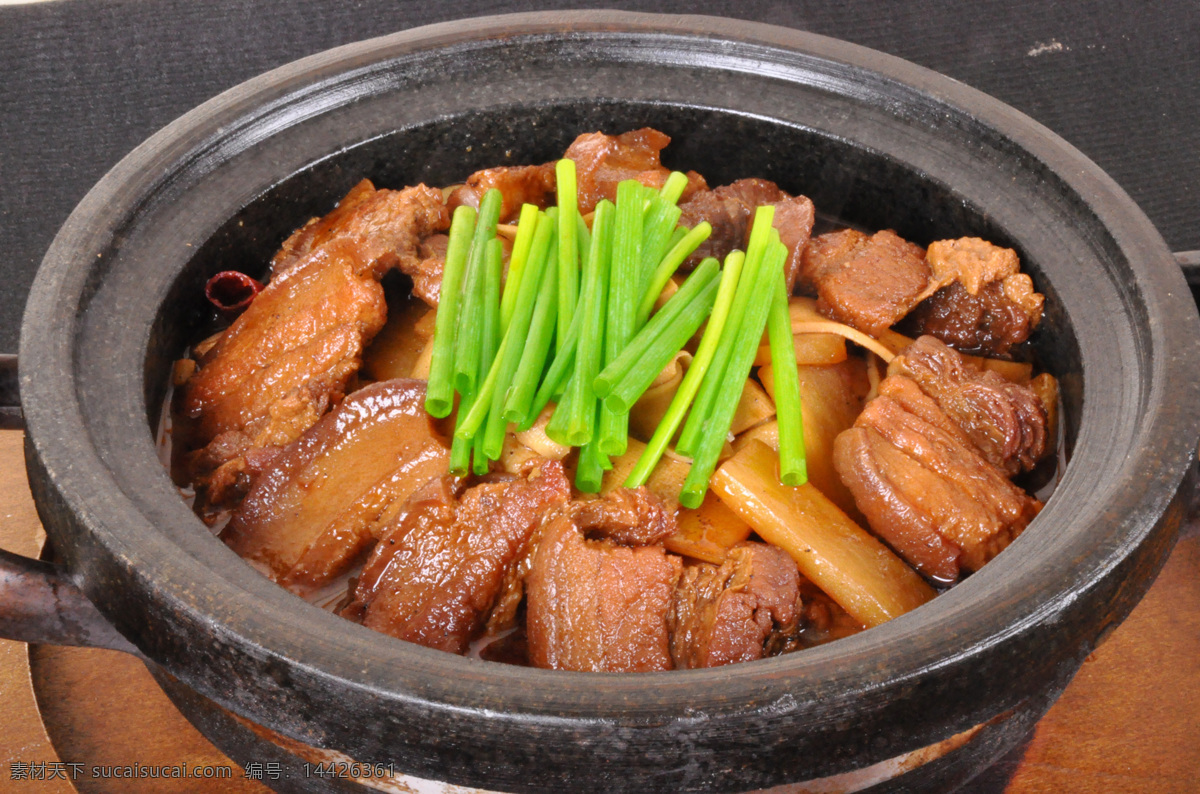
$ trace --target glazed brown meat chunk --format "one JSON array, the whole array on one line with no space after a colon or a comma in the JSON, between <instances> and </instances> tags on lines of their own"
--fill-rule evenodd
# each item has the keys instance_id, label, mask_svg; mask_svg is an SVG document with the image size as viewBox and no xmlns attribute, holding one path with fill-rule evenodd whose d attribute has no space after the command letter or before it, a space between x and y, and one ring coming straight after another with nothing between
<instances>
[{"instance_id":1,"label":"glazed brown meat chunk","mask_svg":"<svg viewBox=\"0 0 1200 794\"><path fill-rule=\"evenodd\" d=\"M244 458L249 450L289 444L342 397L348 380L359 370L363 345L383 327L387 309L381 285L372 277L360 273L369 267L352 243L337 240L316 251L282 277L271 282L198 363L199 368L182 389L176 425L181 447L200 450L189 460L188 472L202 500L212 504L234 504L249 486Z\"/></svg>"},{"instance_id":2,"label":"glazed brown meat chunk","mask_svg":"<svg viewBox=\"0 0 1200 794\"><path fill-rule=\"evenodd\" d=\"M446 470L449 444L434 429L424 409L425 381L392 380L373 384L354 393L275 457L223 531L223 540L242 556L264 565L276 581L300 594L319 588L347 570L373 543L375 537L417 487Z\"/></svg>"},{"instance_id":3,"label":"glazed brown meat chunk","mask_svg":"<svg viewBox=\"0 0 1200 794\"><path fill-rule=\"evenodd\" d=\"M893 359L888 368L889 375L904 375L915 381L966 434L985 458L1008 476L1032 469L1047 451L1047 412L1038 396L1026 386L1009 381L992 371L979 371L955 351L931 336L922 336Z\"/></svg>"},{"instance_id":4,"label":"glazed brown meat chunk","mask_svg":"<svg viewBox=\"0 0 1200 794\"><path fill-rule=\"evenodd\" d=\"M773 225L780 233L782 242L788 247L789 256L784 268L789 291L798 277L803 250L810 236L816 212L811 201L803 196L791 197L771 181L749 177L711 190L700 190L688 200L681 203L680 225L690 228L707 221L714 231L687 260L686 266L693 267L709 255L721 261L734 249L746 249L756 207L772 204L776 208Z\"/></svg>"},{"instance_id":5,"label":"glazed brown meat chunk","mask_svg":"<svg viewBox=\"0 0 1200 794\"><path fill-rule=\"evenodd\" d=\"M889 328L907 314L921 299L930 279L930 269L921 248L886 230L869 236L851 228L818 236L808 241L802 255L799 280L801 289L818 297L818 309L823 314L874 336Z\"/></svg>"},{"instance_id":6,"label":"glazed brown meat chunk","mask_svg":"<svg viewBox=\"0 0 1200 794\"><path fill-rule=\"evenodd\" d=\"M484 628L490 612L503 593L510 569L519 562L546 514L570 499L570 487L559 461L542 461L528 476L480 483L457 495L458 484L450 477L437 478L413 495L394 521L383 532L360 577L352 602L342 613L371 628L414 643L461 655Z\"/></svg>"},{"instance_id":7,"label":"glazed brown meat chunk","mask_svg":"<svg viewBox=\"0 0 1200 794\"><path fill-rule=\"evenodd\" d=\"M798 567L787 553L776 547L748 541L730 549L725 562L719 566L705 563L686 567L675 592L672 621L672 655L677 669L705 668L758 659L785 643L797 632L801 608Z\"/></svg>"},{"instance_id":8,"label":"glazed brown meat chunk","mask_svg":"<svg viewBox=\"0 0 1200 794\"><path fill-rule=\"evenodd\" d=\"M599 499L571 502L547 522L526 584L527 600L526 633L531 664L542 668L599 672L645 672L672 669L668 621L674 592L682 567L681 560L657 545L625 546L613 541L612 537L656 543L676 531L674 519L659 499L643 487L632 493L619 489Z\"/></svg>"},{"instance_id":9,"label":"glazed brown meat chunk","mask_svg":"<svg viewBox=\"0 0 1200 794\"><path fill-rule=\"evenodd\" d=\"M255 467L248 464L255 450L286 445L297 438L343 396L348 382L360 367L363 348L384 324L387 308L379 278L388 267L417 267L423 238L447 226L449 218L438 191L421 186L400 191L376 190L367 181L357 186L328 217L311 222L291 236L274 260L272 281L197 362L198 369L181 390L176 413L177 440L182 450L194 450L185 466L188 480L196 486L201 505L234 505L252 484Z\"/></svg>"},{"instance_id":10,"label":"glazed brown meat chunk","mask_svg":"<svg viewBox=\"0 0 1200 794\"><path fill-rule=\"evenodd\" d=\"M1041 504L1011 483L997 468L982 457L972 443L913 381L893 374L882 382L880 396L870 402L851 429L840 434L835 443L834 465L874 531L927 577L945 582L955 582L962 570L975 571L1006 547L1036 515Z\"/></svg>"},{"instance_id":11,"label":"glazed brown meat chunk","mask_svg":"<svg viewBox=\"0 0 1200 794\"><path fill-rule=\"evenodd\" d=\"M300 265L309 254L337 240L344 240L353 244L375 278L379 277L388 269L397 267L410 275L421 259L420 245L428 237L449 227L449 216L440 191L423 185L398 191L376 188L365 178L353 188L327 216L313 219L290 236L272 260L271 273L272 281L284 277L289 270Z\"/></svg>"},{"instance_id":12,"label":"glazed brown meat chunk","mask_svg":"<svg viewBox=\"0 0 1200 794\"><path fill-rule=\"evenodd\" d=\"M448 203L452 208L462 205L478 208L483 195L490 189L500 190L502 200L499 218L503 222L514 220L519 214L522 205L526 203L542 208L554 203L556 186L556 179L554 162L541 165L490 168L473 173L462 186L458 188L450 195Z\"/></svg>"},{"instance_id":13,"label":"glazed brown meat chunk","mask_svg":"<svg viewBox=\"0 0 1200 794\"><path fill-rule=\"evenodd\" d=\"M1044 297L1033 290L1032 280L1018 271L1019 263L1015 250L998 247L977 237L933 242L926 255L932 271L932 281L925 291L928 297L919 304L905 321L905 330L916 335L930 334L962 351L992 356L1007 356L1014 346L1024 342L1038 325L1043 311Z\"/></svg>"},{"instance_id":14,"label":"glazed brown meat chunk","mask_svg":"<svg viewBox=\"0 0 1200 794\"><path fill-rule=\"evenodd\" d=\"M660 153L670 142L670 136L651 128L643 128L612 136L598 132L579 135L565 152L563 158L573 160L576 164L579 211L585 214L592 211L601 199L615 200L617 187L621 181L632 179L652 188L661 188L671 171L661 164ZM705 186L703 178L694 172L688 172L689 183L683 194L684 198Z\"/></svg>"}]
</instances>

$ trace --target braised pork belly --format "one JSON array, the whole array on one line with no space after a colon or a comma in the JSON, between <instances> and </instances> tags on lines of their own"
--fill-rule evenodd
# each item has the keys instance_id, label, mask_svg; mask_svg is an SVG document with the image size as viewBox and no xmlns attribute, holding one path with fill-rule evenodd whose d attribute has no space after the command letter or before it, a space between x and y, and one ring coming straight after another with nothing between
<instances>
[{"instance_id":1,"label":"braised pork belly","mask_svg":"<svg viewBox=\"0 0 1200 794\"><path fill-rule=\"evenodd\" d=\"M799 587L800 579L795 562L781 549L764 543L746 542L732 548L721 566L701 563L685 567L674 596L671 626L672 656L677 669L704 668L759 659L787 645L796 635L802 610Z\"/></svg>"},{"instance_id":2,"label":"braised pork belly","mask_svg":"<svg viewBox=\"0 0 1200 794\"><path fill-rule=\"evenodd\" d=\"M415 490L446 471L450 443L437 432L424 410L425 382L417 380L391 380L370 385L351 394L342 403L275 456L223 532L224 541L239 554L266 566L275 580L300 594L316 590L343 573L367 551L377 536Z\"/></svg>"},{"instance_id":3,"label":"braised pork belly","mask_svg":"<svg viewBox=\"0 0 1200 794\"><path fill-rule=\"evenodd\" d=\"M621 488L599 499L574 501L547 522L527 582L527 610L526 629L530 663L550 669L599 672L643 672L673 669L668 623L674 590L682 569L681 558L666 553L661 545L648 545L674 534L676 521L661 501L645 488L632 492Z\"/></svg>"},{"instance_id":4,"label":"braised pork belly","mask_svg":"<svg viewBox=\"0 0 1200 794\"><path fill-rule=\"evenodd\" d=\"M773 225L780 233L782 242L787 246L789 254L785 269L785 280L790 291L800 272L802 254L811 234L815 216L814 204L805 196L791 197L768 179L748 178L709 190L701 190L680 204L682 226L693 228L701 222L708 222L714 231L689 257L685 265L694 266L709 256L722 260L735 248L744 249L749 239L751 223L757 207L767 205L775 206Z\"/></svg>"},{"instance_id":5,"label":"braised pork belly","mask_svg":"<svg viewBox=\"0 0 1200 794\"><path fill-rule=\"evenodd\" d=\"M930 270L922 249L887 230L869 236L852 228L821 235L810 240L802 255L799 282L803 290L818 297L818 308L824 314L874 336L888 329L906 315L918 302L930 278Z\"/></svg>"},{"instance_id":6,"label":"braised pork belly","mask_svg":"<svg viewBox=\"0 0 1200 794\"><path fill-rule=\"evenodd\" d=\"M489 615L513 582L511 571L517 567L547 512L570 499L571 489L560 462L543 460L524 477L505 476L462 489L462 483L445 476L433 479L410 499L391 524L381 532L379 541L361 573L350 604L342 612L369 627L398 638L448 652L463 653L487 624Z\"/></svg>"},{"instance_id":7,"label":"braised pork belly","mask_svg":"<svg viewBox=\"0 0 1200 794\"><path fill-rule=\"evenodd\" d=\"M708 668L771 657L847 636L909 611L987 563L1024 531L1043 505L1018 485L1054 451L1059 416L1057 381L1031 364L1024 346L1039 323L1044 301L1012 251L970 236L919 246L890 231L843 230L811 237L817 210L810 199L753 176L711 189L699 173L673 174L660 160L669 136L647 127L617 135L579 134L563 155L575 168L579 271L574 296L558 286L571 266L551 214L521 209L555 205L559 162L483 168L451 188L380 189L363 179L324 217L311 219L287 238L271 261L268 283L224 331L198 343L174 371L172 474L195 493L194 507L230 548L289 591L370 629L439 651L564 671L637 672ZM611 366L625 305L650 306L649 282L669 301L701 260L747 250L758 207L774 207L770 230L762 213L755 239L770 238L770 330L744 329L750 302L768 293L737 283L766 264L735 257L712 285L707 327L723 335L670 342L675 357L628 410L634 437L612 447L579 438L587 422L567 414L570 434L552 425L573 398L583 345ZM710 379L742 391L706 395L734 414L710 439L731 441L704 466L670 448L669 423L697 411ZM666 246L703 222L713 229L674 274ZM556 315L565 296L578 310L600 300L599 326L567 330ZM445 386L446 362L474 368L475 378L456 370L436 420L426 411L427 377ZM738 350L750 372L732 376L701 338ZM459 301L440 299L450 237L456 239L450 274L462 278ZM513 407L519 373L531 403ZM601 417L614 407L586 393Z\"/></svg>"},{"instance_id":8,"label":"braised pork belly","mask_svg":"<svg viewBox=\"0 0 1200 794\"><path fill-rule=\"evenodd\" d=\"M834 464L873 531L926 576L941 582L955 582L963 573L977 570L1013 541L1041 509L1041 503L1008 480L1020 460L1032 465L1045 451L1044 444L1031 449L1026 442L1040 432L1012 424L1017 411L1027 410L1026 421L1039 429L1044 440L1045 411L1030 388L1007 382L992 372L980 372L932 337L922 337L892 362L891 374L880 385L879 396L870 401L856 420L854 427L840 434L835 443Z\"/></svg>"},{"instance_id":9,"label":"braised pork belly","mask_svg":"<svg viewBox=\"0 0 1200 794\"><path fill-rule=\"evenodd\" d=\"M422 186L396 191L376 190L366 181L358 185L328 217L311 222L290 237L274 260L272 279L253 302L197 361L198 368L182 388L176 415L182 446L195 451L184 466L202 504L225 508L236 504L252 485L258 470L250 463L253 451L290 444L343 397L348 384L359 368L364 347L386 322L387 305L379 279L387 268L419 264L420 240L446 227L450 219L438 192Z\"/></svg>"}]
</instances>

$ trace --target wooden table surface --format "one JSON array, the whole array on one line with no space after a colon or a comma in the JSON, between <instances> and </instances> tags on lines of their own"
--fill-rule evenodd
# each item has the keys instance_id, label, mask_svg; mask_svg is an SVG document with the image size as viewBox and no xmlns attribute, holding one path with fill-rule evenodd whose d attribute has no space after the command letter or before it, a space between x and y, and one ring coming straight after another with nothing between
<instances>
[{"instance_id":1,"label":"wooden table surface","mask_svg":"<svg viewBox=\"0 0 1200 794\"><path fill-rule=\"evenodd\" d=\"M1155 584L1134 612L1084 664L1059 701L1039 724L1027 745L986 776L987 790L1016 794L1049 794L1194 792L1200 790L1200 521L1192 519ZM137 659L113 651L26 645L0 639L0 791L26 792L259 792L267 790L214 748L175 710ZM0 431L0 547L19 553L36 555L44 539L25 479L20 431ZM233 767L233 778L211 783L195 780L127 780L92 776L93 767L176 766L186 763L190 770L202 765ZM39 775L76 774L76 780L15 780L13 774Z\"/></svg>"}]
</instances>

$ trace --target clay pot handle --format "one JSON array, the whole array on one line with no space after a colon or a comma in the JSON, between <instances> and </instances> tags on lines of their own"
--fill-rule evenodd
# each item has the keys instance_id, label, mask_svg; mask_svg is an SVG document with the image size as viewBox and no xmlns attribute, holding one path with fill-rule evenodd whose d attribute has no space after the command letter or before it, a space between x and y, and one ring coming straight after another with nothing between
<instances>
[{"instance_id":1,"label":"clay pot handle","mask_svg":"<svg viewBox=\"0 0 1200 794\"><path fill-rule=\"evenodd\" d=\"M137 649L115 630L63 571L52 564L14 554L0 548L0 637L31 643L98 647L137 653ZM16 355L0 355L0 429L22 429L24 425L19 402Z\"/></svg>"},{"instance_id":2,"label":"clay pot handle","mask_svg":"<svg viewBox=\"0 0 1200 794\"><path fill-rule=\"evenodd\" d=\"M137 653L137 649L112 627L79 588L75 586L59 568L46 562L13 554L0 548L0 637L29 643L96 647Z\"/></svg>"}]
</instances>

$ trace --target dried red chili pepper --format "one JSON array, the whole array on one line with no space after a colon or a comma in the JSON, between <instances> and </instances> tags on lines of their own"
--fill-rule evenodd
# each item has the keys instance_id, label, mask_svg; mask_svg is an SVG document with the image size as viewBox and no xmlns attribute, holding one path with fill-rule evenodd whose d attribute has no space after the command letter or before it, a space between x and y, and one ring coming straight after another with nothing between
<instances>
[{"instance_id":1,"label":"dried red chili pepper","mask_svg":"<svg viewBox=\"0 0 1200 794\"><path fill-rule=\"evenodd\" d=\"M205 296L219 311L228 316L236 315L245 310L263 288L263 284L247 275L237 271L221 271L210 278L205 286Z\"/></svg>"}]
</instances>

